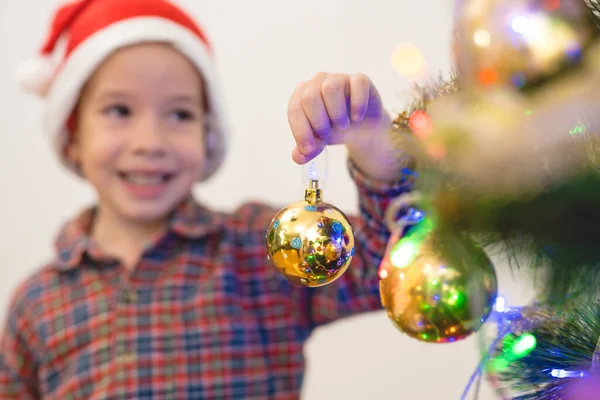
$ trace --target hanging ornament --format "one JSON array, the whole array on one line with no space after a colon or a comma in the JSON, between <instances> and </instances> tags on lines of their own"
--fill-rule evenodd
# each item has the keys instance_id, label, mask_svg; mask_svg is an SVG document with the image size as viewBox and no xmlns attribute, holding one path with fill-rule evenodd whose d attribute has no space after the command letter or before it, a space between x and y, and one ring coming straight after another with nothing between
<instances>
[{"instance_id":1,"label":"hanging ornament","mask_svg":"<svg viewBox=\"0 0 600 400\"><path fill-rule=\"evenodd\" d=\"M266 244L269 258L277 270L293 283L301 286L312 287L324 286L338 279L347 269L354 254L355 239L352 226L344 213L334 206L322 200L322 190L327 164L326 149L319 156L305 165L303 172L305 188L305 199L287 206L278 212L271 222L266 235Z\"/></svg>"},{"instance_id":2,"label":"hanging ornament","mask_svg":"<svg viewBox=\"0 0 600 400\"><path fill-rule=\"evenodd\" d=\"M497 291L497 279L492 263L484 251L466 236L448 229L440 228L430 217L422 217L419 222L415 223L400 240L389 244L379 272L381 301L394 325L409 336L425 342L438 343L451 342L465 338L479 329L486 320L492 309ZM418 199L418 194L411 194L400 198L388 210L388 220L399 210L407 207ZM414 223L413 213L408 221L402 219L392 226L392 231L401 232L406 226ZM392 240L398 237L397 233Z\"/></svg>"},{"instance_id":3,"label":"hanging ornament","mask_svg":"<svg viewBox=\"0 0 600 400\"><path fill-rule=\"evenodd\" d=\"M486 88L498 86L511 87L520 91L527 91L546 84L569 73L591 61L598 62L599 50L597 19L591 11L596 9L598 0L559 1L555 0L465 0L458 5L456 25L457 34L455 46L457 67L462 86L472 88Z\"/></svg>"}]
</instances>

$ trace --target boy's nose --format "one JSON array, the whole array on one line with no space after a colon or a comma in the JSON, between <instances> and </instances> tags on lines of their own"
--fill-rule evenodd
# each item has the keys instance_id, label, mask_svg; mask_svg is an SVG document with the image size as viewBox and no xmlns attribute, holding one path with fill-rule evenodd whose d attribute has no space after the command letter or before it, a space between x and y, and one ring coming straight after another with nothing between
<instances>
[{"instance_id":1,"label":"boy's nose","mask_svg":"<svg viewBox=\"0 0 600 400\"><path fill-rule=\"evenodd\" d=\"M164 134L162 130L160 122L155 120L152 118L148 118L140 124L134 133L132 142L132 149L136 154L150 156L163 156L166 152L166 144Z\"/></svg>"}]
</instances>

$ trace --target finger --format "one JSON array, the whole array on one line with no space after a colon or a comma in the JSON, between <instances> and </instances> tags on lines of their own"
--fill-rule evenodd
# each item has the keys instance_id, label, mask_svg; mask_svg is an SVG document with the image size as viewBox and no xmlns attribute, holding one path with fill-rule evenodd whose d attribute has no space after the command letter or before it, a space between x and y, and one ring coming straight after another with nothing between
<instances>
[{"instance_id":1,"label":"finger","mask_svg":"<svg viewBox=\"0 0 600 400\"><path fill-rule=\"evenodd\" d=\"M299 164L303 164L315 158L321 153L328 143L323 139L317 137L313 137L314 143L314 150L307 152L303 150L297 145L294 149L292 153L292 157L295 162Z\"/></svg>"},{"instance_id":2,"label":"finger","mask_svg":"<svg viewBox=\"0 0 600 400\"><path fill-rule=\"evenodd\" d=\"M329 75L323 82L321 86L321 92L326 109L333 128L346 129L349 125L348 109L346 99L350 93L350 89L347 75L339 74Z\"/></svg>"},{"instance_id":3,"label":"finger","mask_svg":"<svg viewBox=\"0 0 600 400\"><path fill-rule=\"evenodd\" d=\"M312 128L314 135L320 138L327 139L331 130L331 124L321 92L321 88L323 81L327 78L328 74L318 74L307 83L302 94L302 106L307 118Z\"/></svg>"},{"instance_id":4,"label":"finger","mask_svg":"<svg viewBox=\"0 0 600 400\"><path fill-rule=\"evenodd\" d=\"M370 80L365 74L354 74L349 77L350 95L350 111L352 120L357 122L363 120L369 106L369 101L374 100L378 98L378 94Z\"/></svg>"},{"instance_id":5,"label":"finger","mask_svg":"<svg viewBox=\"0 0 600 400\"><path fill-rule=\"evenodd\" d=\"M312 127L305 113L302 103L302 96L306 83L300 83L297 87L292 96L288 105L288 121L294 138L299 151L303 154L312 154L316 149L316 143Z\"/></svg>"},{"instance_id":6,"label":"finger","mask_svg":"<svg viewBox=\"0 0 600 400\"><path fill-rule=\"evenodd\" d=\"M333 129L330 137L327 142L322 139L316 138L315 142L316 144L316 150L309 154L305 154L300 151L297 147L293 148L292 157L295 162L302 165L310 161L319 155L323 151L326 146L331 145L336 145L345 143L344 140L347 135L345 136L343 130Z\"/></svg>"},{"instance_id":7,"label":"finger","mask_svg":"<svg viewBox=\"0 0 600 400\"><path fill-rule=\"evenodd\" d=\"M302 165L310 161L318 156L322 152L326 145L324 141L320 140L317 140L317 149L311 154L303 154L296 146L293 150L292 155L292 159L297 163Z\"/></svg>"},{"instance_id":8,"label":"finger","mask_svg":"<svg viewBox=\"0 0 600 400\"><path fill-rule=\"evenodd\" d=\"M308 162L316 156L311 156L303 154L298 148L299 147L295 147L293 150L292 155L292 159L297 163L301 165L302 165Z\"/></svg>"}]
</instances>

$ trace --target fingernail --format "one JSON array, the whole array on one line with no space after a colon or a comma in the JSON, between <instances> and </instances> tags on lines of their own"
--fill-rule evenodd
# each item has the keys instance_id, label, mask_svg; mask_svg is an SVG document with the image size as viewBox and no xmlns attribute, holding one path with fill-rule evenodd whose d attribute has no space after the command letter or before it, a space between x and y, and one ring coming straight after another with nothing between
<instances>
[{"instance_id":1,"label":"fingernail","mask_svg":"<svg viewBox=\"0 0 600 400\"><path fill-rule=\"evenodd\" d=\"M314 151L315 147L313 143L307 142L302 146L303 152L306 155L310 154Z\"/></svg>"}]
</instances>

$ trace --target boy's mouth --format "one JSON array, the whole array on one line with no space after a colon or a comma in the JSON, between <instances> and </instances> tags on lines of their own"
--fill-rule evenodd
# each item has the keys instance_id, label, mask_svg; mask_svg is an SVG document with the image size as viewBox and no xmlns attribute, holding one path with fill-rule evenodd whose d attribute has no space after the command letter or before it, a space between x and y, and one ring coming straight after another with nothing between
<instances>
[{"instance_id":1,"label":"boy's mouth","mask_svg":"<svg viewBox=\"0 0 600 400\"><path fill-rule=\"evenodd\" d=\"M138 185L157 185L165 183L171 180L176 174L169 172L154 172L150 173L146 172L141 173L139 172L131 172L119 171L118 173L119 177L127 182Z\"/></svg>"}]
</instances>

